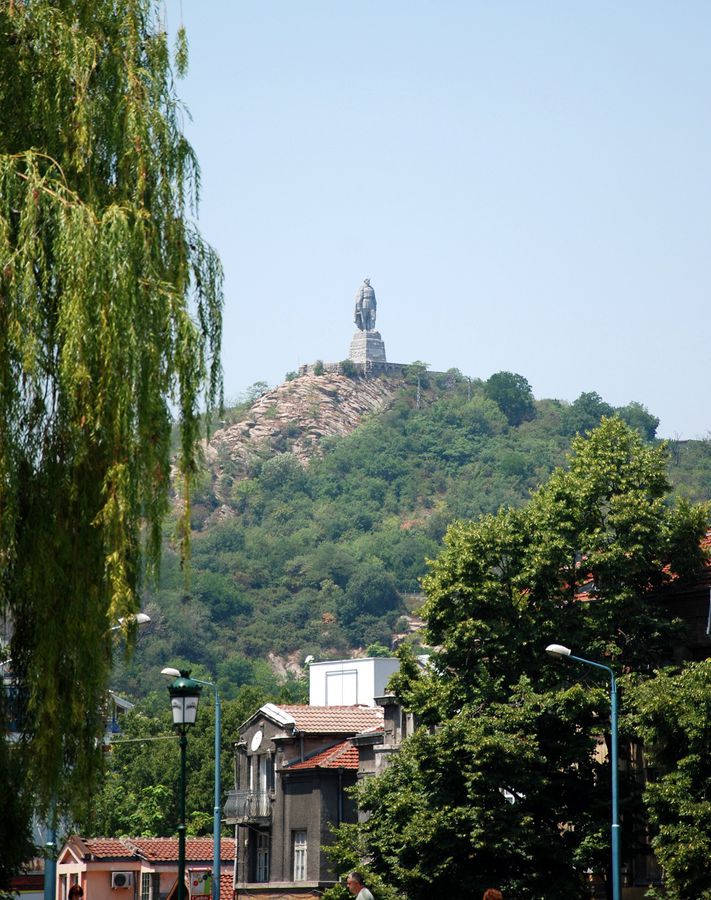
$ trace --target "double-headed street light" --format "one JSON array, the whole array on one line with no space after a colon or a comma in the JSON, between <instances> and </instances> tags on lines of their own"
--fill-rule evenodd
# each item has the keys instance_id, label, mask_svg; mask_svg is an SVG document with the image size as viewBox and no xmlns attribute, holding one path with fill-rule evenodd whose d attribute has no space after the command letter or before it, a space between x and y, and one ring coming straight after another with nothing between
<instances>
[{"instance_id":1,"label":"double-headed street light","mask_svg":"<svg viewBox=\"0 0 711 900\"><path fill-rule=\"evenodd\" d=\"M214 690L215 710L214 758L214 799L213 822L213 865L212 888L212 900L219 900L220 896L221 848L221 771L220 765L221 743L221 707L218 689L215 683L198 679L190 679L197 684L210 687ZM167 667L162 670L162 674L174 677L179 677L181 673L176 669Z\"/></svg>"},{"instance_id":2,"label":"double-headed street light","mask_svg":"<svg viewBox=\"0 0 711 900\"><path fill-rule=\"evenodd\" d=\"M618 814L618 705L617 686L614 672L609 666L573 655L570 649L560 644L551 644L546 647L546 652L550 655L557 658L564 658L596 668L605 670L610 676L611 737L611 746L610 751L612 807L611 834L612 874L612 900L620 900L621 896L620 865L620 828Z\"/></svg>"},{"instance_id":3,"label":"double-headed street light","mask_svg":"<svg viewBox=\"0 0 711 900\"><path fill-rule=\"evenodd\" d=\"M164 669L162 674L177 675L168 688L170 697L174 726L180 734L180 777L179 800L178 851L178 900L185 900L185 797L187 729L195 724L200 695L202 688L196 680L191 679L189 670L178 671Z\"/></svg>"}]
</instances>

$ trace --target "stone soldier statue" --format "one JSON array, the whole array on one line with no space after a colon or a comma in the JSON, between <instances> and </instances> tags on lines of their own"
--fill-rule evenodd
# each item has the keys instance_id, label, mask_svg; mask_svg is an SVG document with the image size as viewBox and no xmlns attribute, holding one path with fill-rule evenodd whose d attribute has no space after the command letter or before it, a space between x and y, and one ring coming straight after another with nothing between
<instances>
[{"instance_id":1,"label":"stone soldier statue","mask_svg":"<svg viewBox=\"0 0 711 900\"><path fill-rule=\"evenodd\" d=\"M375 325L377 304L374 290L370 284L370 279L366 278L361 286L356 293L355 317L354 322L361 331L374 331Z\"/></svg>"}]
</instances>

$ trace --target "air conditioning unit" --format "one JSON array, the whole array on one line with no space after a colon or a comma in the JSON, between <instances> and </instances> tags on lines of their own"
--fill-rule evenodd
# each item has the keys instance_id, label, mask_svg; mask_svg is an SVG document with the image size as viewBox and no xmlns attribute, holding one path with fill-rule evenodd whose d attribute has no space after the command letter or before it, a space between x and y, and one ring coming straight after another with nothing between
<instances>
[{"instance_id":1,"label":"air conditioning unit","mask_svg":"<svg viewBox=\"0 0 711 900\"><path fill-rule=\"evenodd\" d=\"M127 889L133 886L133 881L134 873L129 871L115 871L111 873L111 889Z\"/></svg>"}]
</instances>

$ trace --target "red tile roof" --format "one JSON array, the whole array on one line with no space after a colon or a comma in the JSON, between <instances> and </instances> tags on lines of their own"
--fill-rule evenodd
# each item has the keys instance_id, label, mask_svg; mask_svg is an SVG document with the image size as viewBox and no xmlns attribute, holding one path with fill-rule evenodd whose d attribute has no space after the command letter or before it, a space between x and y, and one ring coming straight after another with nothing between
<instances>
[{"instance_id":1,"label":"red tile roof","mask_svg":"<svg viewBox=\"0 0 711 900\"><path fill-rule=\"evenodd\" d=\"M90 838L84 839L76 835L73 839L75 846L84 850L85 854L101 859L146 860L152 862L178 862L178 838L125 837L121 838ZM186 838L186 840L186 861L211 861L213 857L213 837ZM220 855L222 863L233 861L235 857L235 842L233 838L220 838Z\"/></svg>"},{"instance_id":2,"label":"red tile roof","mask_svg":"<svg viewBox=\"0 0 711 900\"><path fill-rule=\"evenodd\" d=\"M233 900L234 896L233 876L233 872L222 872L220 879L220 900Z\"/></svg>"},{"instance_id":3,"label":"red tile roof","mask_svg":"<svg viewBox=\"0 0 711 900\"><path fill-rule=\"evenodd\" d=\"M80 839L81 843L85 846L86 852L97 858L133 858L135 854L122 840L114 838L94 838Z\"/></svg>"},{"instance_id":4,"label":"red tile roof","mask_svg":"<svg viewBox=\"0 0 711 900\"><path fill-rule=\"evenodd\" d=\"M349 706L319 706L297 705L280 705L279 708L293 717L298 730L309 733L338 734L354 734L362 732L373 731L382 728L383 722L383 707Z\"/></svg>"},{"instance_id":5,"label":"red tile roof","mask_svg":"<svg viewBox=\"0 0 711 900\"><path fill-rule=\"evenodd\" d=\"M151 862L166 861L173 861L178 859L178 838L124 838L126 844L134 848L141 857ZM185 857L186 861L198 861L213 860L213 838L209 837L186 838L186 848ZM235 843L233 838L222 838L220 842L220 853L221 861L230 861L235 859Z\"/></svg>"},{"instance_id":6,"label":"red tile roof","mask_svg":"<svg viewBox=\"0 0 711 900\"><path fill-rule=\"evenodd\" d=\"M320 768L337 769L341 768L355 770L359 769L359 757L358 750L348 741L343 741L338 744L317 753L313 756L289 766L289 771Z\"/></svg>"}]
</instances>

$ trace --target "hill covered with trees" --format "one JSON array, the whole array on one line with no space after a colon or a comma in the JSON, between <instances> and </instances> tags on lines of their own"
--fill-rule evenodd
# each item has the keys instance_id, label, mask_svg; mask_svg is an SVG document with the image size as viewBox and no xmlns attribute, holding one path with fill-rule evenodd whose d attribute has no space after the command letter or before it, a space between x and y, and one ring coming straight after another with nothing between
<instances>
[{"instance_id":1,"label":"hill covered with trees","mask_svg":"<svg viewBox=\"0 0 711 900\"><path fill-rule=\"evenodd\" d=\"M272 391L256 384L243 403L226 411L204 452L205 461L192 502L192 555L187 580L175 545L165 543L161 584L146 591L145 607L153 619L129 664L118 665L113 685L133 697L164 686L158 673L165 664L189 663L217 681L226 698L235 697L246 684L271 692L298 677L306 654L320 658L389 652L393 640L417 643L421 577L439 553L446 529L454 520L472 520L505 506L520 507L556 466L563 465L572 436L595 427L603 416L617 415L638 430L647 442L655 442L657 419L637 402L615 409L592 391L571 402L535 399L525 377L502 371L485 381L467 378L456 370L441 374L428 373L425 364L413 363L402 376L371 380L341 375L309 375L291 379ZM668 473L677 493L694 500L708 500L711 484L711 446L705 441L671 443Z\"/></svg>"}]
</instances>

